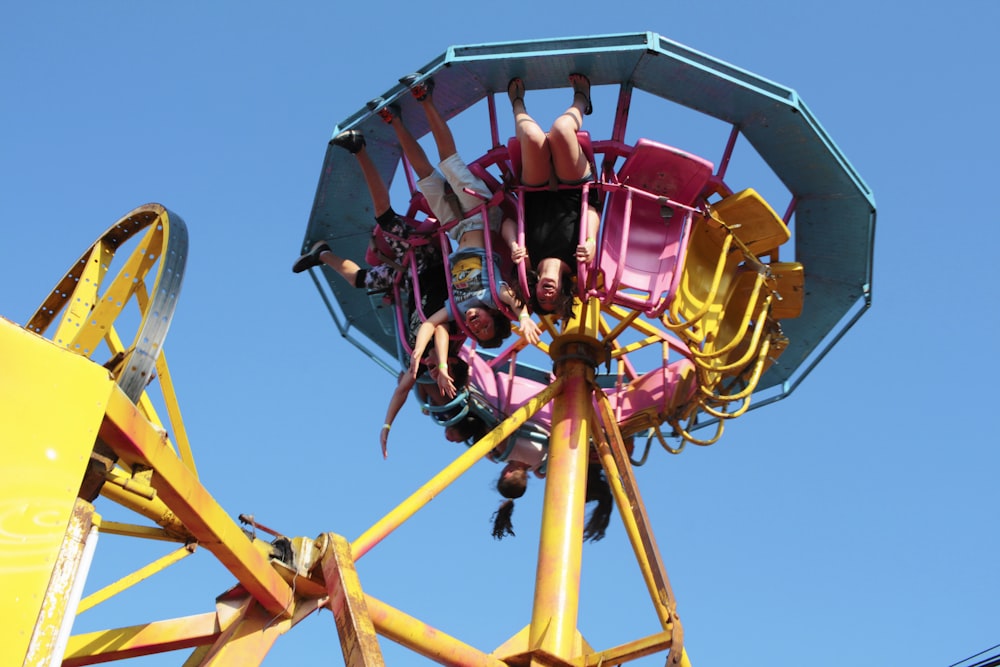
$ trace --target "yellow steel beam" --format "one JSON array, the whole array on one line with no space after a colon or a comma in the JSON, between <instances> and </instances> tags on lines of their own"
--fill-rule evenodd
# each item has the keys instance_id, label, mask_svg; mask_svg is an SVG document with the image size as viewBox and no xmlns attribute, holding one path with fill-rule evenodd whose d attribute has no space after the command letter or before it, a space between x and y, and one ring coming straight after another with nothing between
<instances>
[{"instance_id":1,"label":"yellow steel beam","mask_svg":"<svg viewBox=\"0 0 1000 667\"><path fill-rule=\"evenodd\" d=\"M221 633L215 612L198 615L139 624L134 626L98 631L74 636L70 638L62 665L64 667L75 667L193 647L212 643Z\"/></svg>"},{"instance_id":2,"label":"yellow steel beam","mask_svg":"<svg viewBox=\"0 0 1000 667\"><path fill-rule=\"evenodd\" d=\"M349 543L341 536L328 532L317 540L316 546L320 552L319 556L325 583L329 594L328 605L333 614L338 631L345 667L381 667L385 664L356 570Z\"/></svg>"},{"instance_id":3,"label":"yellow steel beam","mask_svg":"<svg viewBox=\"0 0 1000 667\"><path fill-rule=\"evenodd\" d=\"M607 397L601 392L596 392L599 411L606 432L610 435L610 441L602 436L599 429L594 429L596 445L626 530L661 624L663 628L671 633L671 651L668 665L680 665L684 656L682 627L676 612L676 602L648 518L628 456Z\"/></svg>"},{"instance_id":4,"label":"yellow steel beam","mask_svg":"<svg viewBox=\"0 0 1000 667\"><path fill-rule=\"evenodd\" d=\"M219 597L216 612L207 613L81 634L70 638L62 665L66 667L77 667L202 646L195 661L190 660L184 665L238 665L246 667L263 658L275 639L321 606L322 600L307 600L298 605L290 619L277 619L266 611L241 588L237 588Z\"/></svg>"},{"instance_id":5,"label":"yellow steel beam","mask_svg":"<svg viewBox=\"0 0 1000 667\"><path fill-rule=\"evenodd\" d=\"M118 484L103 484L99 493L104 497L128 509L148 518L157 524L168 534L180 541L189 541L194 537L175 514L160 497L149 498L135 493ZM114 523L107 523L104 525L113 527Z\"/></svg>"},{"instance_id":6,"label":"yellow steel beam","mask_svg":"<svg viewBox=\"0 0 1000 667\"><path fill-rule=\"evenodd\" d=\"M156 472L151 481L159 496L201 545L213 553L219 560L271 614L284 617L288 615L293 603L293 591L270 564L266 556L256 549L238 526L200 483L197 478L175 454L166 443L165 433L153 427L121 390L116 388L109 397L106 414L100 430L100 438L132 467L137 463L151 467Z\"/></svg>"},{"instance_id":7,"label":"yellow steel beam","mask_svg":"<svg viewBox=\"0 0 1000 667\"><path fill-rule=\"evenodd\" d=\"M530 650L538 650L566 660L574 655L577 627L589 436L588 417L592 409L591 388L593 369L584 358L600 354L601 347L585 342L563 343L561 338L560 345L553 347L557 379L563 383L563 391L554 397L552 427L549 444L541 531L532 619L529 636Z\"/></svg>"},{"instance_id":8,"label":"yellow steel beam","mask_svg":"<svg viewBox=\"0 0 1000 667\"><path fill-rule=\"evenodd\" d=\"M195 548L194 544L184 546L171 552L128 575L92 593L80 601L77 612L81 613L89 609L157 573L192 554Z\"/></svg>"},{"instance_id":9,"label":"yellow steel beam","mask_svg":"<svg viewBox=\"0 0 1000 667\"><path fill-rule=\"evenodd\" d=\"M359 559L389 534L439 494L501 442L512 434L561 390L561 383L558 379L518 409L496 427L489 434L473 445L444 469L350 544L355 560Z\"/></svg>"},{"instance_id":10,"label":"yellow steel beam","mask_svg":"<svg viewBox=\"0 0 1000 667\"><path fill-rule=\"evenodd\" d=\"M53 658L62 655L75 615L76 602L82 592L97 539L96 519L93 506L88 502L77 499L71 519L67 528L49 584L46 590L24 662L24 667L46 667L52 664Z\"/></svg>"},{"instance_id":11,"label":"yellow steel beam","mask_svg":"<svg viewBox=\"0 0 1000 667\"><path fill-rule=\"evenodd\" d=\"M666 631L658 633L602 651L590 653L573 661L574 667L601 667L609 665L618 665L650 655L665 651L671 648L671 633Z\"/></svg>"},{"instance_id":12,"label":"yellow steel beam","mask_svg":"<svg viewBox=\"0 0 1000 667\"><path fill-rule=\"evenodd\" d=\"M219 624L223 630L210 647L197 651L185 663L185 667L227 667L231 666L248 667L261 664L276 640L304 618L323 606L324 599L299 600L289 618L279 618L268 612L255 600L237 588L233 593L221 596L217 605Z\"/></svg>"},{"instance_id":13,"label":"yellow steel beam","mask_svg":"<svg viewBox=\"0 0 1000 667\"><path fill-rule=\"evenodd\" d=\"M187 542L187 538L178 537L168 532L161 528L104 520L102 520L99 531L103 534L111 534L128 537L133 537L165 541L174 542Z\"/></svg>"},{"instance_id":14,"label":"yellow steel beam","mask_svg":"<svg viewBox=\"0 0 1000 667\"><path fill-rule=\"evenodd\" d=\"M378 634L389 639L446 667L507 667L508 663L492 654L486 654L400 611L367 594L365 600L371 620Z\"/></svg>"}]
</instances>

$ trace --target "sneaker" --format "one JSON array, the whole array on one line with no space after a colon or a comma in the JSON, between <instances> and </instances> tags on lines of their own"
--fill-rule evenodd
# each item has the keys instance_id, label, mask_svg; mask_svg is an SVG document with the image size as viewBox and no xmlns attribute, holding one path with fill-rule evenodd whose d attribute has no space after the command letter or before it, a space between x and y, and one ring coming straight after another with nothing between
<instances>
[{"instance_id":1,"label":"sneaker","mask_svg":"<svg viewBox=\"0 0 1000 667\"><path fill-rule=\"evenodd\" d=\"M305 253L296 260L292 268L293 273L300 273L310 268L321 265L320 255L322 252L331 250L326 241L319 241L313 245L309 252Z\"/></svg>"},{"instance_id":2,"label":"sneaker","mask_svg":"<svg viewBox=\"0 0 1000 667\"><path fill-rule=\"evenodd\" d=\"M421 73L417 72L402 77L399 81L409 88L411 93L418 102L423 102L433 92L435 82L433 78L427 78L426 80L418 82L423 76Z\"/></svg>"},{"instance_id":3,"label":"sneaker","mask_svg":"<svg viewBox=\"0 0 1000 667\"><path fill-rule=\"evenodd\" d=\"M364 136L359 130L346 130L333 137L329 143L336 146L343 148L352 154L357 154L361 149L365 147L366 143Z\"/></svg>"}]
</instances>

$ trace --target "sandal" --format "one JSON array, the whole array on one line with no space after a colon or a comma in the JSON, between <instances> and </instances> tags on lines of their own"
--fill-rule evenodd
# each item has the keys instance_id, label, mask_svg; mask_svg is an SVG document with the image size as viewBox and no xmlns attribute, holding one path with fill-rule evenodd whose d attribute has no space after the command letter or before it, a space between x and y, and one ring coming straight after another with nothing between
<instances>
[{"instance_id":1,"label":"sandal","mask_svg":"<svg viewBox=\"0 0 1000 667\"><path fill-rule=\"evenodd\" d=\"M508 82L507 89L507 93L512 106L519 100L524 103L523 97L525 90L524 84L522 79L518 77L514 77ZM512 86L514 88L514 92L512 95Z\"/></svg>"},{"instance_id":2,"label":"sandal","mask_svg":"<svg viewBox=\"0 0 1000 667\"><path fill-rule=\"evenodd\" d=\"M400 116L400 107L395 104L384 105L384 98L378 97L366 103L367 108L375 113L387 124L391 124L395 118Z\"/></svg>"},{"instance_id":3,"label":"sandal","mask_svg":"<svg viewBox=\"0 0 1000 667\"><path fill-rule=\"evenodd\" d=\"M416 72L407 75L399 79L401 83L408 87L411 93L418 102L424 102L433 91L435 83L432 77L418 83L423 74Z\"/></svg>"},{"instance_id":4,"label":"sandal","mask_svg":"<svg viewBox=\"0 0 1000 667\"><path fill-rule=\"evenodd\" d=\"M293 273L300 273L308 269L322 264L320 257L321 253L325 251L332 251L326 241L319 241L313 245L310 251L299 257L294 263L292 269Z\"/></svg>"},{"instance_id":5,"label":"sandal","mask_svg":"<svg viewBox=\"0 0 1000 667\"><path fill-rule=\"evenodd\" d=\"M593 111L590 95L590 81L587 76L579 73L570 73L569 79L574 91L574 95L582 95L587 102L583 111L584 115L591 115ZM581 82L585 82L585 86L577 87Z\"/></svg>"}]
</instances>

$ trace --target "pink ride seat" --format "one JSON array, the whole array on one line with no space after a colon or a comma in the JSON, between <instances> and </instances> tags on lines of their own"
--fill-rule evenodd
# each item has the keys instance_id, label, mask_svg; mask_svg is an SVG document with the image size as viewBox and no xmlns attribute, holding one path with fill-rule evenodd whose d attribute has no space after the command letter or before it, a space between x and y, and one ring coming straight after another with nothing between
<instances>
[{"instance_id":1,"label":"pink ride seat","mask_svg":"<svg viewBox=\"0 0 1000 667\"><path fill-rule=\"evenodd\" d=\"M488 362L477 354L468 352L464 347L460 355L469 365L470 381L495 410L501 413L508 415L525 404L546 386L536 381L515 375L512 382L509 373L496 371ZM550 402L533 415L529 422L551 429L552 415L552 407Z\"/></svg>"},{"instance_id":2,"label":"pink ride seat","mask_svg":"<svg viewBox=\"0 0 1000 667\"><path fill-rule=\"evenodd\" d=\"M689 359L681 359L662 367L656 368L642 375L620 389L610 388L605 391L617 416L622 433L626 437L643 430L654 424L660 424L680 406L689 402L692 398L697 387L694 364Z\"/></svg>"},{"instance_id":3,"label":"pink ride seat","mask_svg":"<svg viewBox=\"0 0 1000 667\"><path fill-rule=\"evenodd\" d=\"M677 279L691 225L691 208L707 185L713 171L713 163L678 149L646 139L640 139L618 172L618 187L612 186L605 216L599 264L604 283L602 300L642 311L651 317L658 317L667 307Z\"/></svg>"}]
</instances>

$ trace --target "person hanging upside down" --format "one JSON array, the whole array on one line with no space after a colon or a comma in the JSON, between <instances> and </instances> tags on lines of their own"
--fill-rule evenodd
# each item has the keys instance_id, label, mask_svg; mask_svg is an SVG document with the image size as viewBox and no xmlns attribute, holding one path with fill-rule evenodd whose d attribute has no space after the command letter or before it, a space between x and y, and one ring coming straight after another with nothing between
<instances>
[{"instance_id":1,"label":"person hanging upside down","mask_svg":"<svg viewBox=\"0 0 1000 667\"><path fill-rule=\"evenodd\" d=\"M528 190L523 193L525 246L517 244L517 221L508 219L503 222L502 235L509 246L514 263L527 262L531 306L535 312L553 313L562 318L572 317L573 293L572 278L577 274L577 262L589 262L594 258L599 221L597 188L591 188L588 193L585 242L580 245L581 204L582 190L576 187L594 179L589 162L579 142L577 132L582 128L583 116L591 113L589 78L581 74L571 74L569 80L573 89L572 105L556 118L547 133L526 111L524 99L525 88L522 79L514 78L508 83L508 93L514 115L516 137L520 143L522 157L521 184L532 188L549 187L544 190Z\"/></svg>"},{"instance_id":2,"label":"person hanging upside down","mask_svg":"<svg viewBox=\"0 0 1000 667\"><path fill-rule=\"evenodd\" d=\"M434 328L460 317L482 347L498 347L511 333L509 321L494 301L494 294L517 315L521 333L529 343L536 344L540 339L539 327L531 319L527 308L501 276L498 255L487 258L485 248L485 225L479 209L492 195L482 180L474 176L459 156L449 127L432 102L433 79L420 81L422 74L411 74L401 80L406 83L426 114L440 159L438 172L427 159L409 159L418 177L418 187L427 199L432 211L449 230L449 234L457 243L457 249L449 256L452 281L452 292L458 312L453 313L450 301L443 308L429 316L418 332L410 372L415 377L420 356L434 337ZM405 154L410 158L410 144L418 144L390 107L381 107L380 116L394 128ZM460 210L457 214L448 202L446 182L458 200ZM494 207L487 216L491 227L498 226L499 211ZM494 285L489 284L488 262L492 262ZM469 194L466 187L478 193L479 197ZM412 150L418 158L421 153Z\"/></svg>"},{"instance_id":3,"label":"person hanging upside down","mask_svg":"<svg viewBox=\"0 0 1000 667\"><path fill-rule=\"evenodd\" d=\"M361 268L356 262L336 255L326 241L319 241L293 264L293 272L298 273L321 264L329 266L353 286L375 292L391 289L397 277L398 267L404 266L406 254L411 245L406 240L414 229L392 209L387 187L367 151L364 137L358 130L348 130L337 135L329 142L354 154L362 171L376 215L376 223L392 255L383 263L368 269ZM409 292L407 342L412 347L422 321L419 312L435 312L443 307L448 298L442 258L437 243L412 243L421 297L421 308L417 310L412 288ZM442 328L434 333L438 335L437 354L426 362L433 368L431 375L437 383L434 394L454 397L456 389L448 363L440 364L436 359L447 359L459 341L452 340L458 329ZM384 458L387 454L387 440L390 427L416 381L408 366L400 375L379 436ZM465 365L464 361L454 358L452 363ZM409 280L409 272L403 278ZM422 152L418 144L416 150Z\"/></svg>"}]
</instances>

